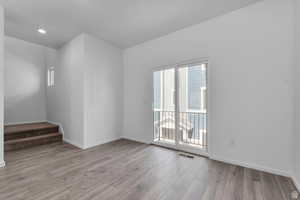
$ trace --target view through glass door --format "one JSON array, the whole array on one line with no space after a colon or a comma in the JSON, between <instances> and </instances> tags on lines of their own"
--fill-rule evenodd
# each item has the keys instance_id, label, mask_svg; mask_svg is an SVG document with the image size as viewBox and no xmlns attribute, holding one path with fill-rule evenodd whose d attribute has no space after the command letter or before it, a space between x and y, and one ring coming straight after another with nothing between
<instances>
[{"instance_id":1,"label":"view through glass door","mask_svg":"<svg viewBox=\"0 0 300 200\"><path fill-rule=\"evenodd\" d=\"M169 69L157 71L153 73L153 98L153 119L154 143L187 151L194 153L206 153L208 144L207 135L207 63L194 63L192 64L177 65L176 67Z\"/></svg>"},{"instance_id":2,"label":"view through glass door","mask_svg":"<svg viewBox=\"0 0 300 200\"><path fill-rule=\"evenodd\" d=\"M175 91L175 69L173 68L154 72L153 76L154 96L153 106L154 126L154 141L175 144L176 140L176 125L175 104L175 100L176 96Z\"/></svg>"}]
</instances>

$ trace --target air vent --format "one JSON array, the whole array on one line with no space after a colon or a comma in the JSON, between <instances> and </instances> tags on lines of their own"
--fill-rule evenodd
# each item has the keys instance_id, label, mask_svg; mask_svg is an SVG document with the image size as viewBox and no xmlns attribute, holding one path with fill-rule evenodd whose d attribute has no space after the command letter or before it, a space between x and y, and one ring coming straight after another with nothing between
<instances>
[{"instance_id":1,"label":"air vent","mask_svg":"<svg viewBox=\"0 0 300 200\"><path fill-rule=\"evenodd\" d=\"M192 159L195 157L193 155L182 153L177 154L180 156L181 156Z\"/></svg>"}]
</instances>

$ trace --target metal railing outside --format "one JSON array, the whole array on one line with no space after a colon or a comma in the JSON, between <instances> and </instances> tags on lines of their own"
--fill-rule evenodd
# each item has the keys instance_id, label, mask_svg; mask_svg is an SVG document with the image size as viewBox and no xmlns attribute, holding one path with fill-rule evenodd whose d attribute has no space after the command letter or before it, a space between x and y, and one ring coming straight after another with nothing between
<instances>
[{"instance_id":1,"label":"metal railing outside","mask_svg":"<svg viewBox=\"0 0 300 200\"><path fill-rule=\"evenodd\" d=\"M207 116L206 112L178 112L178 133L179 131L178 138L178 142L181 144L194 145L192 146L203 148L207 148ZM176 133L175 116L175 111L153 111L154 125L154 141L171 142L175 143Z\"/></svg>"}]
</instances>

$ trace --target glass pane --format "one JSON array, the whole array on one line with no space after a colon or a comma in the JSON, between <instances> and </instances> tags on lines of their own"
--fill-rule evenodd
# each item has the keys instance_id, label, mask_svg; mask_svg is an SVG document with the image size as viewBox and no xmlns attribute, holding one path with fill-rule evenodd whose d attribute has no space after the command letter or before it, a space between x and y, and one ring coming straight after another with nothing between
<instances>
[{"instance_id":1,"label":"glass pane","mask_svg":"<svg viewBox=\"0 0 300 200\"><path fill-rule=\"evenodd\" d=\"M160 109L161 107L161 73L159 72L154 72L153 78L154 94L154 109Z\"/></svg>"},{"instance_id":2,"label":"glass pane","mask_svg":"<svg viewBox=\"0 0 300 200\"><path fill-rule=\"evenodd\" d=\"M153 102L154 134L154 140L157 141L171 143L175 143L175 85L175 68L154 72L153 77L153 91L154 97Z\"/></svg>"},{"instance_id":3,"label":"glass pane","mask_svg":"<svg viewBox=\"0 0 300 200\"><path fill-rule=\"evenodd\" d=\"M179 95L178 104L179 109L178 113L179 117L179 144L183 144L205 149L207 148L206 123L207 114L206 111L206 72L207 64L196 64L186 65L179 68L178 73L178 89Z\"/></svg>"}]
</instances>

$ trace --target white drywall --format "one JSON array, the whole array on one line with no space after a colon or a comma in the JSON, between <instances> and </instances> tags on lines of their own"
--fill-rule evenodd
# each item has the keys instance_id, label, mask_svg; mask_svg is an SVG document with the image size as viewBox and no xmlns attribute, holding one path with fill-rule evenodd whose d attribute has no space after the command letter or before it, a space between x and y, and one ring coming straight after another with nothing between
<instances>
[{"instance_id":1,"label":"white drywall","mask_svg":"<svg viewBox=\"0 0 300 200\"><path fill-rule=\"evenodd\" d=\"M101 40L95 38L86 34L85 35L85 60L84 65L85 69L84 98L85 126L85 147L90 147L115 140L120 138L122 129L123 97L123 66L122 51L119 49Z\"/></svg>"},{"instance_id":2,"label":"white drywall","mask_svg":"<svg viewBox=\"0 0 300 200\"><path fill-rule=\"evenodd\" d=\"M295 96L295 132L294 147L295 165L295 169L294 180L300 192L300 77L300 26L300 2L297 0L295 0L295 29L296 27L295 39L296 43L295 48Z\"/></svg>"},{"instance_id":3,"label":"white drywall","mask_svg":"<svg viewBox=\"0 0 300 200\"><path fill-rule=\"evenodd\" d=\"M122 51L101 40L95 38L86 34L82 34L70 42L57 52L57 55L52 54L53 62L57 56L58 64L53 64L55 67L55 82L54 87L48 87L47 94L47 116L49 121L62 125L64 133L64 140L82 148L87 148L117 139L121 137L123 104L122 93L123 89L122 85L123 81L122 61Z\"/></svg>"},{"instance_id":4,"label":"white drywall","mask_svg":"<svg viewBox=\"0 0 300 200\"><path fill-rule=\"evenodd\" d=\"M0 8L0 167L2 167L5 165L4 160L4 147L3 143L4 139L3 135L4 135L3 129L4 127L4 11L1 5Z\"/></svg>"},{"instance_id":5,"label":"white drywall","mask_svg":"<svg viewBox=\"0 0 300 200\"><path fill-rule=\"evenodd\" d=\"M49 48L31 43L18 39L10 37L5 37L5 74L4 78L5 82L5 118L4 120L5 124L21 123L26 122L46 121L46 77L47 57L47 53L55 50Z\"/></svg>"},{"instance_id":6,"label":"white drywall","mask_svg":"<svg viewBox=\"0 0 300 200\"><path fill-rule=\"evenodd\" d=\"M61 102L61 101L55 99L59 97L58 95L58 91L56 89L55 91L55 86L47 86L46 93L46 107L47 121L50 121L50 119L55 120L55 114L56 108L54 103L56 103L56 101ZM59 51L54 49L51 51L47 51L46 53L47 72L48 69L52 69L59 70ZM54 78L57 80L58 80L56 76L58 76L58 78L63 78L56 73ZM47 77L48 76L48 72L47 73ZM62 49L61 52L63 52ZM64 97L65 96L61 97L64 98Z\"/></svg>"},{"instance_id":7,"label":"white drywall","mask_svg":"<svg viewBox=\"0 0 300 200\"><path fill-rule=\"evenodd\" d=\"M57 53L57 63L54 67L55 71L55 85L52 87L48 87L47 94L47 116L49 121L58 123L62 125L64 132L64 140L65 140L75 145L84 148L84 139L83 135L84 129L84 108L83 104L84 100L83 91L84 65L83 61L84 55L84 39L83 35L80 35L61 48Z\"/></svg>"},{"instance_id":8,"label":"white drywall","mask_svg":"<svg viewBox=\"0 0 300 200\"><path fill-rule=\"evenodd\" d=\"M294 31L293 0L266 0L199 24L125 50L124 59L124 137L148 143L152 141L152 71L155 67L179 62L195 58L208 57L210 62L209 68L210 110L209 116L210 154L212 158L287 175L291 174L293 159L292 155L293 133L293 67Z\"/></svg>"}]
</instances>

